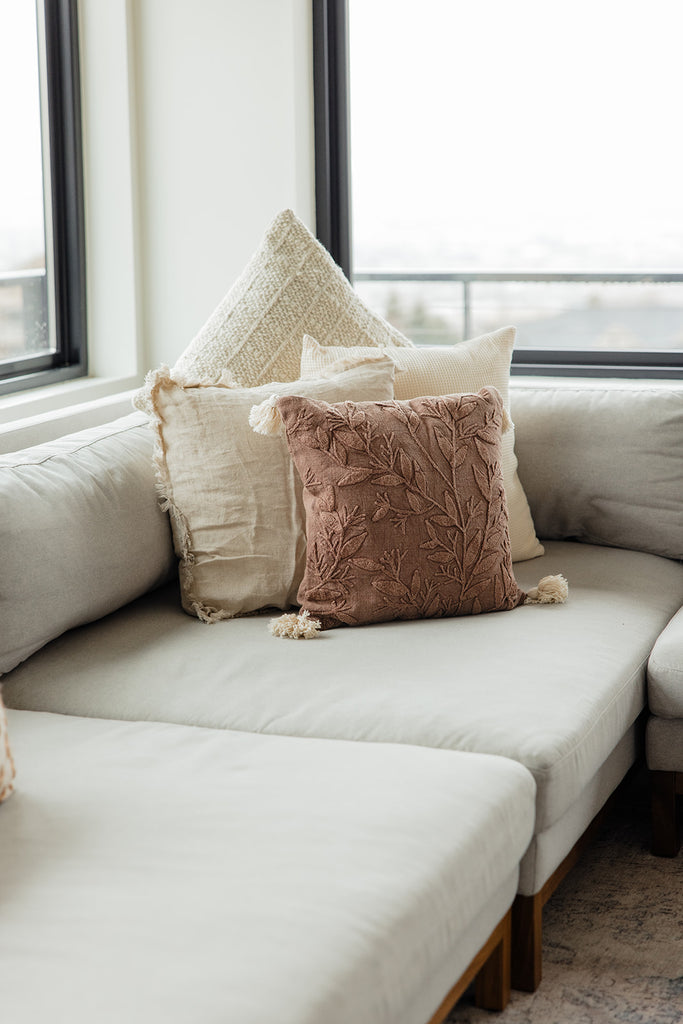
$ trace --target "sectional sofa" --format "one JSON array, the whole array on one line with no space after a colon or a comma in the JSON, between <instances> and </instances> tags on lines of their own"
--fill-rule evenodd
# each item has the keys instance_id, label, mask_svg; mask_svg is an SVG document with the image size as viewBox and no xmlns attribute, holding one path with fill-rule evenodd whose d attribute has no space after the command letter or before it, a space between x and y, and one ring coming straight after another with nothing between
<instances>
[{"instance_id":1,"label":"sectional sofa","mask_svg":"<svg viewBox=\"0 0 683 1024\"><path fill-rule=\"evenodd\" d=\"M466 418L476 404L477 374L500 391L478 399L485 424L467 440L469 456L490 465L491 507L506 492L517 526L504 533L495 572L512 570L520 598L494 612L470 606L448 615L440 605L354 627L338 621L301 642L272 637L267 624L292 603L292 581L311 571L311 535L301 543L304 506L317 500L312 479L297 482L284 439L252 432L247 423L252 407L291 410L291 396L344 417L347 450L356 450L347 429L372 405L412 421L413 399L390 394L455 394L449 367L428 363L450 386L426 391L423 360L398 339L373 341L382 353L334 355L328 368L279 370L284 386L247 381L249 388L184 362L153 374L135 400L141 410L0 459L4 567L1 588L3 694L17 775L16 792L0 806L0 846L6 895L0 921L0 986L17 1024L50 1017L55 1020L212 1020L437 1024L476 976L479 1005L501 1009L512 985L532 992L542 980L542 908L580 853L609 797L642 753L645 728L655 787L655 846L676 853L676 789L681 763L680 609L683 605L683 389L675 383L529 381L511 386L497 376L496 351L508 365L513 336L500 332L461 350L471 363L484 347L492 361L461 367ZM429 517L383 469L374 517L400 531L409 516ZM554 605L534 597L539 579L560 576L570 581L567 602ZM414 605L427 565L443 565L443 537L433 533L409 596ZM343 542L367 577L378 578L357 532ZM346 461L339 486L367 485L371 474ZM419 472L406 447L392 474L414 484ZM199 519L214 503L231 514L211 528ZM453 408L438 404L433 435L443 454L442 420ZM235 449L242 430L239 452L230 488L221 474ZM325 490L322 519L340 511ZM243 519L251 500L260 502L259 518ZM305 593L338 601L340 589ZM516 429L503 450L508 412ZM324 435L317 449L339 454ZM379 594L402 595L400 580ZM228 427L210 431L213 416ZM225 331L223 314L210 330ZM454 450L453 464L471 465Z\"/></svg>"}]
</instances>

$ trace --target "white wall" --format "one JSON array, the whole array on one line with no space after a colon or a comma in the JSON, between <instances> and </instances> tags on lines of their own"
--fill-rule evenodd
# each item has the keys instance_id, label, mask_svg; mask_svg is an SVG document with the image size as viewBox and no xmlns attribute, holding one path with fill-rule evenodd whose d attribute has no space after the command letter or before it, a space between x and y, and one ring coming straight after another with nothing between
<instances>
[{"instance_id":1,"label":"white wall","mask_svg":"<svg viewBox=\"0 0 683 1024\"><path fill-rule=\"evenodd\" d=\"M79 21L86 235L86 269L88 313L89 369L92 376L99 378L137 378L144 357L141 348L140 319L143 296L139 278L136 138L134 117L135 99L135 81L129 5L125 0L79 0Z\"/></svg>"},{"instance_id":2,"label":"white wall","mask_svg":"<svg viewBox=\"0 0 683 1024\"><path fill-rule=\"evenodd\" d=\"M133 4L139 217L144 350L147 366L174 362L236 278L276 212L291 206L309 226L314 226L313 120L310 0L140 0Z\"/></svg>"},{"instance_id":3,"label":"white wall","mask_svg":"<svg viewBox=\"0 0 683 1024\"><path fill-rule=\"evenodd\" d=\"M0 433L54 416L68 406L136 387L150 367L173 362L203 324L241 270L277 211L289 206L313 229L315 224L311 3L305 0L79 0L83 114L90 378L0 398Z\"/></svg>"}]
</instances>

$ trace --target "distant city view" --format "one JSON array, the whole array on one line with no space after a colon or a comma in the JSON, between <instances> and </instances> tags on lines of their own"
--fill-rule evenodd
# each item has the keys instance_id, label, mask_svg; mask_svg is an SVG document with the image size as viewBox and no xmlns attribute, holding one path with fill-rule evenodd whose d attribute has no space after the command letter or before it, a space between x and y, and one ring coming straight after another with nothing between
<instances>
[{"instance_id":1,"label":"distant city view","mask_svg":"<svg viewBox=\"0 0 683 1024\"><path fill-rule=\"evenodd\" d=\"M368 304L417 344L450 344L511 324L517 327L516 348L618 351L683 351L683 284L619 283L472 283L469 287L469 314L466 321L462 284L454 283L391 282L386 283L355 280L355 288Z\"/></svg>"},{"instance_id":2,"label":"distant city view","mask_svg":"<svg viewBox=\"0 0 683 1024\"><path fill-rule=\"evenodd\" d=\"M680 185L683 137L678 127L678 47L670 0L652 0L646 26L637 9L604 0L576 0L566 18L559 9L552 36L548 35L548 7L544 0L484 0L466 5L438 0L370 0L349 0L349 60L354 273L388 271L551 274L657 274L674 278L673 283L469 281L466 292L461 282L354 281L357 290L374 308L417 343L448 343L511 323L518 328L517 347L609 351L683 351L683 195Z\"/></svg>"}]
</instances>

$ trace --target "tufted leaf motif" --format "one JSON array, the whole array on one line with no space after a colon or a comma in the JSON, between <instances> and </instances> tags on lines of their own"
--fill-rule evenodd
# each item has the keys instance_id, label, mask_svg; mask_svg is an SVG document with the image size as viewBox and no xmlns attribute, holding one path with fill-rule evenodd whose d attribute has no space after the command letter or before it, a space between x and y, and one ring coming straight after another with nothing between
<instances>
[{"instance_id":1,"label":"tufted leaf motif","mask_svg":"<svg viewBox=\"0 0 683 1024\"><path fill-rule=\"evenodd\" d=\"M338 481L338 486L348 486L364 482L365 480L369 479L372 474L372 470L365 468L350 468L340 478Z\"/></svg>"},{"instance_id":2,"label":"tufted leaf motif","mask_svg":"<svg viewBox=\"0 0 683 1024\"><path fill-rule=\"evenodd\" d=\"M327 403L294 396L280 397L278 404L293 461L303 481L308 543L306 571L297 596L303 608L322 622L322 628L399 619L468 614L511 609L525 599L512 573L507 513L500 463L500 442L503 414L503 403L495 388L483 388L479 393L400 401Z\"/></svg>"}]
</instances>

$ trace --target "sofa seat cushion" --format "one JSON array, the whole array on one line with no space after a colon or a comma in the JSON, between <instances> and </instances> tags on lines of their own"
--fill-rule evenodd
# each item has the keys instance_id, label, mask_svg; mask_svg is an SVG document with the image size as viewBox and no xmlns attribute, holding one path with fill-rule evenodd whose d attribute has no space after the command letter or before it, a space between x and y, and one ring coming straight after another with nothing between
<instances>
[{"instance_id":1,"label":"sofa seat cushion","mask_svg":"<svg viewBox=\"0 0 683 1024\"><path fill-rule=\"evenodd\" d=\"M517 865L532 832L534 782L524 769L503 759L397 746L293 739L148 723L126 723L16 712L9 715L19 769L17 793L0 811L0 860L3 866L3 909L0 918L0 984L4 1020L19 1024L50 1020L75 1024L147 1024L228 1021L243 1024L425 1024L511 904L516 889Z\"/></svg>"},{"instance_id":2,"label":"sofa seat cushion","mask_svg":"<svg viewBox=\"0 0 683 1024\"><path fill-rule=\"evenodd\" d=\"M569 808L644 707L646 662L656 638L683 601L683 565L648 554L567 542L550 542L543 557L515 567L519 585L526 589L545 575L563 571L570 583L568 602L561 606L523 606L511 611L461 618L396 622L325 632L311 642L288 642L270 637L264 615L208 626L182 613L177 593L168 589L148 596L105 619L60 638L6 677L4 692L7 706L99 717L156 720L258 732L402 743L503 755L523 763L537 778L537 832L548 827Z\"/></svg>"},{"instance_id":3,"label":"sofa seat cushion","mask_svg":"<svg viewBox=\"0 0 683 1024\"><path fill-rule=\"evenodd\" d=\"M672 619L657 641L650 656L647 675L648 683L648 700L651 711L658 716L675 719L683 718L683 607Z\"/></svg>"}]
</instances>

